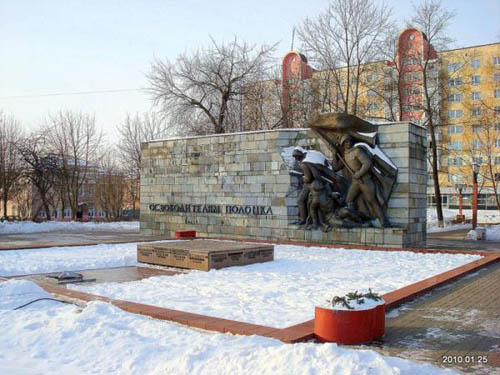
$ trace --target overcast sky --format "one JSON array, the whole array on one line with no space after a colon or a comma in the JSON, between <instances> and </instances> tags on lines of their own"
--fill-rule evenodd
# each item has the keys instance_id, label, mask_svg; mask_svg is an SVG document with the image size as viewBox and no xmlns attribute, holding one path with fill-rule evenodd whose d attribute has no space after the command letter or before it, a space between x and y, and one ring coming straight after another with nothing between
<instances>
[{"instance_id":1,"label":"overcast sky","mask_svg":"<svg viewBox=\"0 0 500 375\"><path fill-rule=\"evenodd\" d=\"M293 25L299 24L306 17L313 17L326 7L328 0L255 0L251 1L193 0L42 0L0 0L0 109L15 116L28 128L34 128L49 113L67 109L95 114L98 125L110 136L116 136L115 128L124 118L126 113L149 111L151 104L147 95L137 90L147 86L144 74L148 71L153 58L174 59L181 53L208 44L210 35L217 41L232 39L236 35L239 39L261 44L280 42L277 57L281 58L290 48ZM445 0L444 5L457 11L457 15L449 31L456 41L454 48L496 42L500 40L500 0ZM411 15L411 2L403 0L390 0L395 16L401 20ZM118 90L113 92L72 95L68 94L93 91Z\"/></svg>"}]
</instances>

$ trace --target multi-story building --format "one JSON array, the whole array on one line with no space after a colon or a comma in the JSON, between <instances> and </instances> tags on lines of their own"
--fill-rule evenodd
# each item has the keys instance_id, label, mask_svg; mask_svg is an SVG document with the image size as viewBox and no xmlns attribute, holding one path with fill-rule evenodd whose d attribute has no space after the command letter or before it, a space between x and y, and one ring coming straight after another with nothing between
<instances>
[{"instance_id":1,"label":"multi-story building","mask_svg":"<svg viewBox=\"0 0 500 375\"><path fill-rule=\"evenodd\" d=\"M286 126L303 126L304 121L293 121L296 116L286 115L302 112L326 111L336 112L345 110L376 122L393 121L412 121L428 126L431 119L434 130L434 137L437 147L437 163L443 203L445 207L458 207L457 184L468 184L464 191L464 206L469 205L472 188L472 164L478 162L481 166L479 177L479 208L496 208L498 192L496 188L500 178L500 43L468 47L437 52L429 42L425 34L416 29L410 28L399 34L395 55L392 59L364 64L360 67L344 67L331 71L327 70L319 71L311 69L305 56L293 51L286 54L283 60L282 93ZM293 102L294 92L306 89L313 101L309 107L300 107L300 101ZM431 206L435 202L432 177L429 173L428 201Z\"/></svg>"}]
</instances>

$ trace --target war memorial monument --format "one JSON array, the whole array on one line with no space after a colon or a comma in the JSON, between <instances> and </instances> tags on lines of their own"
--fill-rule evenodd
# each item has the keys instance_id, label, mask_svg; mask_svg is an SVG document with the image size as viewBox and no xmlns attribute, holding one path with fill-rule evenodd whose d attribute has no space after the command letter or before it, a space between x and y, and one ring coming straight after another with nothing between
<instances>
[{"instance_id":1,"label":"war memorial monument","mask_svg":"<svg viewBox=\"0 0 500 375\"><path fill-rule=\"evenodd\" d=\"M309 241L319 243L393 247L418 246L426 241L426 150L427 132L425 128L410 122L373 124L351 115L331 113L316 116L300 130L296 128L191 137L146 142L142 144L143 163L141 177L141 232L145 235L173 235L175 231L192 230L200 237L284 241Z\"/></svg>"}]
</instances>

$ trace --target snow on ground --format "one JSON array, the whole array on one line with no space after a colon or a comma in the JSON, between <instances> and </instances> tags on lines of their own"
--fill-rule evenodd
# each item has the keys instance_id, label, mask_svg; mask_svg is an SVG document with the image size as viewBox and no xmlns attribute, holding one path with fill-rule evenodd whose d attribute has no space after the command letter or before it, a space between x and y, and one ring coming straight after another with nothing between
<instances>
[{"instance_id":1,"label":"snow on ground","mask_svg":"<svg viewBox=\"0 0 500 375\"><path fill-rule=\"evenodd\" d=\"M476 255L454 254L425 254L421 253L351 250L316 248L276 245L275 250L275 261L207 272L193 271L183 275L155 277L129 283L106 283L94 285L72 285L71 288L118 299L122 299L229 319L277 327L284 327L299 323L313 318L315 305L323 305L327 299L353 291L367 292L369 288L378 293L383 294L454 268L480 258ZM103 266L135 264L135 244L101 245L94 250L74 249L64 249L54 256L50 252L57 249L32 251L33 257L24 250L15 256L10 255L14 251L0 252L0 274L22 274L35 272L77 269L101 267L101 256ZM113 264L112 259L119 253L122 259ZM79 264L77 255L81 252L86 255ZM51 258L46 260L44 254Z\"/></svg>"},{"instance_id":2,"label":"snow on ground","mask_svg":"<svg viewBox=\"0 0 500 375\"><path fill-rule=\"evenodd\" d=\"M70 221L66 222L62 221L49 221L40 223L36 223L31 221L6 222L0 222L0 235L5 234L12 234L33 233L58 231L75 232L117 231L139 231L139 221L110 222L101 223L91 222L80 222Z\"/></svg>"},{"instance_id":3,"label":"snow on ground","mask_svg":"<svg viewBox=\"0 0 500 375\"><path fill-rule=\"evenodd\" d=\"M425 363L418 364L398 358L383 356L371 350L355 350L339 347L335 344L317 344L311 343L285 344L273 339L256 336L247 337L201 331L128 313L104 302L92 302L82 309L69 305L46 301L34 303L22 309L13 311L10 306L0 305L0 373L12 375L23 374L144 374L263 374L378 374L382 375L401 374L453 374L451 369L441 369ZM27 281L9 281L0 284L0 300L14 300L17 294L36 291L38 287Z\"/></svg>"},{"instance_id":4,"label":"snow on ground","mask_svg":"<svg viewBox=\"0 0 500 375\"><path fill-rule=\"evenodd\" d=\"M433 233L453 230L466 229L471 229L471 224L452 224L452 220L455 219L459 211L458 209L443 209L444 222L445 228L437 228L437 216L435 207L427 209L427 233ZM496 224L500 223L500 211L496 210L478 210L478 222L482 224ZM463 210L466 219L472 219L472 210Z\"/></svg>"},{"instance_id":5,"label":"snow on ground","mask_svg":"<svg viewBox=\"0 0 500 375\"><path fill-rule=\"evenodd\" d=\"M476 255L454 254L428 254L408 252L393 252L313 248L277 245L275 249L275 261L241 267L235 267L209 272L193 271L183 275L155 277L128 283L109 283L93 285L73 285L72 288L119 299L123 299L230 319L278 327L289 326L312 318L315 305L320 305L335 295L342 295L355 290L365 292L370 288L375 292L382 294L451 269L480 258ZM105 244L96 246L60 247L46 249L18 250L0 252L0 276L6 276L97 268L136 265L136 243L122 244Z\"/></svg>"},{"instance_id":6,"label":"snow on ground","mask_svg":"<svg viewBox=\"0 0 500 375\"><path fill-rule=\"evenodd\" d=\"M500 241L500 225L494 225L496 226L492 226L486 227L486 240L491 241Z\"/></svg>"},{"instance_id":7,"label":"snow on ground","mask_svg":"<svg viewBox=\"0 0 500 375\"><path fill-rule=\"evenodd\" d=\"M496 241L500 241L500 225L493 225L480 228L482 227L477 227L478 231L474 230L470 230L467 234L466 238L469 240L477 240ZM482 230L480 229L485 229L486 233L484 238L480 238L479 230Z\"/></svg>"},{"instance_id":8,"label":"snow on ground","mask_svg":"<svg viewBox=\"0 0 500 375\"><path fill-rule=\"evenodd\" d=\"M95 246L57 247L44 249L0 251L0 276L7 276L43 273L61 271L73 271L87 269L124 266L137 265L137 260L136 243L128 243L124 244L103 244Z\"/></svg>"}]
</instances>

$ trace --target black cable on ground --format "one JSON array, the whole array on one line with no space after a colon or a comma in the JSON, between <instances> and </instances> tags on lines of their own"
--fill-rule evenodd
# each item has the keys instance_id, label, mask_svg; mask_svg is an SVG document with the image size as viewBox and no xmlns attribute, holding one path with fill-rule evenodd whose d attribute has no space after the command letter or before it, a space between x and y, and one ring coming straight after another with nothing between
<instances>
[{"instance_id":1,"label":"black cable on ground","mask_svg":"<svg viewBox=\"0 0 500 375\"><path fill-rule=\"evenodd\" d=\"M62 300L55 299L53 298L46 297L42 298L39 298L29 302L23 305L17 307L12 310L17 310L25 307L33 303L44 300L50 300L54 301L68 304L72 304L76 306L78 306L77 304L70 302Z\"/></svg>"}]
</instances>

